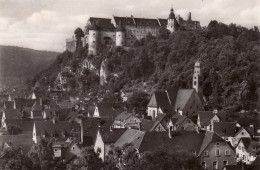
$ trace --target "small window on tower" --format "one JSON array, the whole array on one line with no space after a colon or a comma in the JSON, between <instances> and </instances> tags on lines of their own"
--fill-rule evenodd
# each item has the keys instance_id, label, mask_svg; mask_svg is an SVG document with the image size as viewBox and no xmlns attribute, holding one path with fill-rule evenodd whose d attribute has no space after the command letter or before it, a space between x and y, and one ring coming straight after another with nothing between
<instances>
[{"instance_id":1,"label":"small window on tower","mask_svg":"<svg viewBox=\"0 0 260 170\"><path fill-rule=\"evenodd\" d=\"M198 82L194 81L194 85L198 84L196 83Z\"/></svg>"},{"instance_id":2,"label":"small window on tower","mask_svg":"<svg viewBox=\"0 0 260 170\"><path fill-rule=\"evenodd\" d=\"M95 43L95 41L92 42Z\"/></svg>"}]
</instances>

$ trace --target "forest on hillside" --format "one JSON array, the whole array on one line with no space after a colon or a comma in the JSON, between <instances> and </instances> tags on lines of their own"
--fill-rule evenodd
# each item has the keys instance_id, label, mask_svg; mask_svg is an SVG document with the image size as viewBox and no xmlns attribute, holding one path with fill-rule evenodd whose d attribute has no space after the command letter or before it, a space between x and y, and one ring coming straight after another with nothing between
<instances>
[{"instance_id":1,"label":"forest on hillside","mask_svg":"<svg viewBox=\"0 0 260 170\"><path fill-rule=\"evenodd\" d=\"M260 35L258 27L250 29L234 24L226 25L215 21L211 21L206 29L198 31L187 31L181 30L170 34L167 29L161 28L157 37L149 35L139 41L136 41L134 47L129 50L120 47L114 48L100 47L98 56L88 55L87 46L78 49L73 53L66 51L58 56L52 65L47 69L38 74L32 81L32 85L39 84L39 89L45 89L49 86L54 87L57 76L62 69L69 66L72 70L72 73L63 75L69 77L68 86L71 90L86 93L91 90L95 89L108 88L112 94L121 90L121 89L135 91L145 91L151 94L155 89L165 89L170 87L183 88L191 88L194 63L199 60L201 64L202 73L201 78L201 87L204 95L207 100L208 109L233 109L234 111L247 110L253 110L258 107L260 91L260 74L259 70L260 62ZM78 71L79 66L82 62L86 58L92 62L95 67L99 69L102 62L105 61L106 70L108 75L107 81L107 85L103 87L99 85L99 77L88 70Z\"/></svg>"}]
</instances>

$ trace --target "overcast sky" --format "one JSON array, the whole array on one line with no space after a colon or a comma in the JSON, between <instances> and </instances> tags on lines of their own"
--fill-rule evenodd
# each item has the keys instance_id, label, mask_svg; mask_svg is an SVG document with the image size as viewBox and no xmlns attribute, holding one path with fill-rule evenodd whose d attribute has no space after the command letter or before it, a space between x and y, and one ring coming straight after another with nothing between
<instances>
[{"instance_id":1,"label":"overcast sky","mask_svg":"<svg viewBox=\"0 0 260 170\"><path fill-rule=\"evenodd\" d=\"M0 0L0 45L11 45L25 47L42 50L57 51L63 51L65 43L65 39L72 36L75 28L80 27L83 29L87 21L90 16L111 18L112 14L119 16L128 16L154 18L167 18L172 4L175 14L179 14L185 19L189 10L192 12L192 19L200 21L202 26L206 26L212 20L216 20L227 24L234 23L251 28L255 25L260 26L260 0L175 0Z\"/></svg>"}]
</instances>

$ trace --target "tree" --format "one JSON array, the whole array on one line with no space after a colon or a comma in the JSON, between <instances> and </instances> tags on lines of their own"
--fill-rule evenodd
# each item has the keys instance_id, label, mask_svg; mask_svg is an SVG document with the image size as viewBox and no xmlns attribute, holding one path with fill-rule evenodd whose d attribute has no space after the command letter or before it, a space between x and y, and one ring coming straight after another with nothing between
<instances>
[{"instance_id":1,"label":"tree","mask_svg":"<svg viewBox=\"0 0 260 170\"><path fill-rule=\"evenodd\" d=\"M133 106L134 109L136 114L143 115L144 115L146 111L146 107L149 101L149 96L146 92L136 91L138 92L134 92L132 96L129 98L128 103L132 106Z\"/></svg>"},{"instance_id":2,"label":"tree","mask_svg":"<svg viewBox=\"0 0 260 170\"><path fill-rule=\"evenodd\" d=\"M79 166L82 168L87 168L89 170L98 170L102 169L104 165L103 164L101 157L100 159L99 156L100 152L95 152L94 148L92 147L86 147L81 149L81 155L79 159Z\"/></svg>"},{"instance_id":3,"label":"tree","mask_svg":"<svg viewBox=\"0 0 260 170\"><path fill-rule=\"evenodd\" d=\"M28 155L32 162L32 165L33 169L38 169L45 168L49 169L52 167L54 167L54 161L53 157L54 155L51 142L48 141L44 139L41 139L39 142L33 145L28 154Z\"/></svg>"},{"instance_id":4,"label":"tree","mask_svg":"<svg viewBox=\"0 0 260 170\"><path fill-rule=\"evenodd\" d=\"M158 37L165 40L165 39L169 39L170 31L164 27L161 27L159 30L159 32Z\"/></svg>"},{"instance_id":5,"label":"tree","mask_svg":"<svg viewBox=\"0 0 260 170\"><path fill-rule=\"evenodd\" d=\"M76 49L78 49L82 47L82 44L81 37L84 37L84 33L82 29L78 27L74 32L77 42L76 43Z\"/></svg>"},{"instance_id":6,"label":"tree","mask_svg":"<svg viewBox=\"0 0 260 170\"><path fill-rule=\"evenodd\" d=\"M22 129L18 126L10 123L10 124L7 125L7 130L8 134L12 135L16 135L22 133Z\"/></svg>"},{"instance_id":7,"label":"tree","mask_svg":"<svg viewBox=\"0 0 260 170\"><path fill-rule=\"evenodd\" d=\"M25 155L22 152L21 148L14 145L10 143L9 142L9 147L7 147L1 146L0 151L0 169L16 170L19 169L30 169L32 168L31 165L32 164L30 159Z\"/></svg>"}]
</instances>

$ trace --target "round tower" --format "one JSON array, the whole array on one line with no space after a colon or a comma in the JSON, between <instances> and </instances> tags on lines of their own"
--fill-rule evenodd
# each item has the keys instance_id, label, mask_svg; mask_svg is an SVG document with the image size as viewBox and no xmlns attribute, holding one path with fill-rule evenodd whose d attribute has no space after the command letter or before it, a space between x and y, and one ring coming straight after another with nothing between
<instances>
[{"instance_id":1,"label":"round tower","mask_svg":"<svg viewBox=\"0 0 260 170\"><path fill-rule=\"evenodd\" d=\"M98 28L95 22L92 22L94 23L90 26L89 30L89 34L88 43L89 41L88 45L89 44L88 48L89 54L91 54L96 55L97 51L98 41L98 32L99 34Z\"/></svg>"},{"instance_id":2,"label":"round tower","mask_svg":"<svg viewBox=\"0 0 260 170\"><path fill-rule=\"evenodd\" d=\"M195 64L193 78L193 86L192 84L193 88L197 91L198 94L199 92L199 86L200 82L199 84L200 78L200 74L201 72L200 67L200 63L198 60Z\"/></svg>"},{"instance_id":3,"label":"round tower","mask_svg":"<svg viewBox=\"0 0 260 170\"><path fill-rule=\"evenodd\" d=\"M116 29L116 46L125 46L125 30L123 26L121 24L121 22L120 22Z\"/></svg>"},{"instance_id":4,"label":"round tower","mask_svg":"<svg viewBox=\"0 0 260 170\"><path fill-rule=\"evenodd\" d=\"M173 9L174 8L171 8L169 16L167 23L167 28L171 33L175 31L175 15Z\"/></svg>"}]
</instances>

